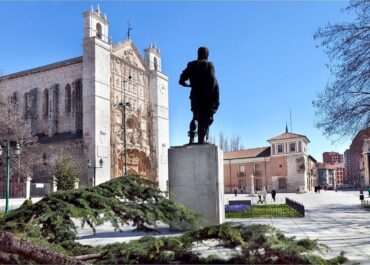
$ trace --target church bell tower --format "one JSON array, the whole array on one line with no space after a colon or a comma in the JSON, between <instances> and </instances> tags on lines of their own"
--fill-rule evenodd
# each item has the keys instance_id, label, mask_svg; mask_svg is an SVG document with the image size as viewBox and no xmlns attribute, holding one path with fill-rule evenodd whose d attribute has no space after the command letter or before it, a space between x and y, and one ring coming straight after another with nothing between
<instances>
[{"instance_id":1,"label":"church bell tower","mask_svg":"<svg viewBox=\"0 0 370 265\"><path fill-rule=\"evenodd\" d=\"M169 116L168 93L168 77L162 73L160 50L153 43L149 48L145 49L145 59L149 73L150 103L153 114L153 127L156 155L156 162L157 168L156 172L159 188L163 191L168 191L168 159L169 137Z\"/></svg>"},{"instance_id":2,"label":"church bell tower","mask_svg":"<svg viewBox=\"0 0 370 265\"><path fill-rule=\"evenodd\" d=\"M111 46L108 33L109 25L106 15L101 14L99 4L95 11L92 6L90 10L83 13L84 22L83 41L83 105L83 128L84 154L85 160L91 160L91 166L88 170L88 178L81 181L81 185L90 186L97 185L110 179L110 171L111 167L110 154L110 77L111 73L110 66ZM101 168L99 161L103 162Z\"/></svg>"}]
</instances>

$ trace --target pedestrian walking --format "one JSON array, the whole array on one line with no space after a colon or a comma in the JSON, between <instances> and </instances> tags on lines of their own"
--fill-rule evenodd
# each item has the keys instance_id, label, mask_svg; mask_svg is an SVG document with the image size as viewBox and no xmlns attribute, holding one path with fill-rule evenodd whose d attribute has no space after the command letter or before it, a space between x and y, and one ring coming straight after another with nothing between
<instances>
[{"instance_id":1,"label":"pedestrian walking","mask_svg":"<svg viewBox=\"0 0 370 265\"><path fill-rule=\"evenodd\" d=\"M263 187L262 191L261 194L262 192L263 202L266 204L267 191L266 191L265 187Z\"/></svg>"},{"instance_id":2,"label":"pedestrian walking","mask_svg":"<svg viewBox=\"0 0 370 265\"><path fill-rule=\"evenodd\" d=\"M261 191L259 188L257 191L258 199L257 203L261 203L262 205L262 199L261 196L262 198Z\"/></svg>"},{"instance_id":3,"label":"pedestrian walking","mask_svg":"<svg viewBox=\"0 0 370 265\"><path fill-rule=\"evenodd\" d=\"M234 189L235 198L237 196L238 190L236 186Z\"/></svg>"},{"instance_id":4,"label":"pedestrian walking","mask_svg":"<svg viewBox=\"0 0 370 265\"><path fill-rule=\"evenodd\" d=\"M274 201L275 203L276 199L276 190L274 189L272 189L271 194L272 198Z\"/></svg>"}]
</instances>

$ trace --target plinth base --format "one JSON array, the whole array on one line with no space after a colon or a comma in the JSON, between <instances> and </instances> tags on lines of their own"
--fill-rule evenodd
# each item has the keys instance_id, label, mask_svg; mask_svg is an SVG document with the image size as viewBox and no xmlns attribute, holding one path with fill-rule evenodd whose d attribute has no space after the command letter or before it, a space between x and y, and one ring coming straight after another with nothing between
<instances>
[{"instance_id":1,"label":"plinth base","mask_svg":"<svg viewBox=\"0 0 370 265\"><path fill-rule=\"evenodd\" d=\"M178 147L171 147L169 150L169 185L170 199L182 204L192 211L202 216L201 225L217 225L223 223L225 214L224 211L224 187L223 164L223 151L219 149L216 145L207 144L205 145L189 145Z\"/></svg>"}]
</instances>

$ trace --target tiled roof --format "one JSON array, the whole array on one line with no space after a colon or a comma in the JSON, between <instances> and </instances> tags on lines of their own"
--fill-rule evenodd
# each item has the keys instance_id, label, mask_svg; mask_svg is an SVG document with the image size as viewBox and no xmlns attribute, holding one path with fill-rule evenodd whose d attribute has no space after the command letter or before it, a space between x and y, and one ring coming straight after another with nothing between
<instances>
[{"instance_id":1,"label":"tiled roof","mask_svg":"<svg viewBox=\"0 0 370 265\"><path fill-rule=\"evenodd\" d=\"M0 81L6 79L16 78L17 77L27 75L52 69L66 66L68 65L82 62L83 57L81 56L79 57L78 57L50 64L35 68L30 69L23 71L18 72L3 76L0 76Z\"/></svg>"},{"instance_id":2,"label":"tiled roof","mask_svg":"<svg viewBox=\"0 0 370 265\"><path fill-rule=\"evenodd\" d=\"M268 140L268 142L277 140L281 140L297 138L306 138L307 142L310 142L308 138L304 135L303 135L287 132L284 133L279 135Z\"/></svg>"},{"instance_id":3,"label":"tiled roof","mask_svg":"<svg viewBox=\"0 0 370 265\"><path fill-rule=\"evenodd\" d=\"M271 151L270 147L262 147L258 148L255 148L242 150L238 151L230 152L224 152L224 160L227 159L249 158L262 157L269 157L271 153Z\"/></svg>"}]
</instances>

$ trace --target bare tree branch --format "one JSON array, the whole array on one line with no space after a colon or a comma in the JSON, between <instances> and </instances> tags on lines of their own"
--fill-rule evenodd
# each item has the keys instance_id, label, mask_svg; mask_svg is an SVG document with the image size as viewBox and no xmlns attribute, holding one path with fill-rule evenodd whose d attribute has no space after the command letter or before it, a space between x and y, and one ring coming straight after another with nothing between
<instances>
[{"instance_id":1,"label":"bare tree branch","mask_svg":"<svg viewBox=\"0 0 370 265\"><path fill-rule=\"evenodd\" d=\"M316 126L324 131L325 135L332 136L336 135L340 138L344 138L355 135L358 131L370 125L370 0L352 0L349 6L343 11L355 13L356 17L353 22L345 22L337 24L328 24L324 27L318 29L314 36L315 40L320 40L320 45L327 53L331 63L328 67L333 77L333 81L329 82L324 91L318 94L316 100L313 101L313 105L316 109Z\"/></svg>"}]
</instances>

